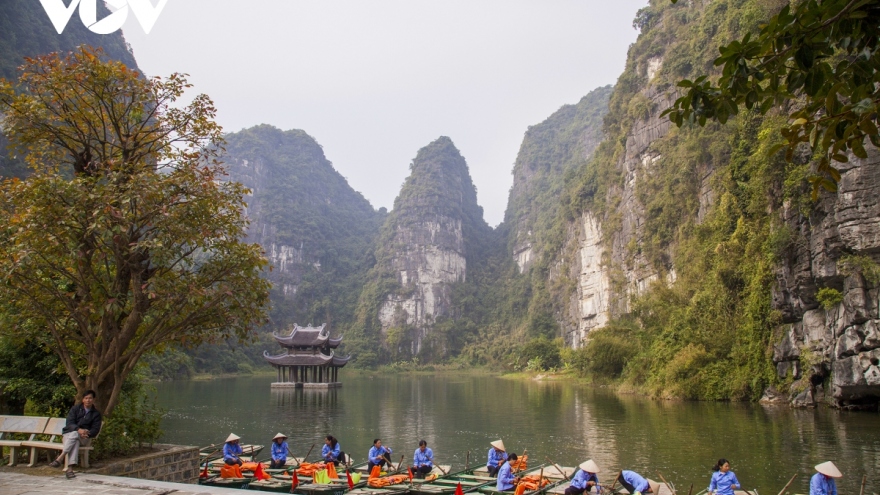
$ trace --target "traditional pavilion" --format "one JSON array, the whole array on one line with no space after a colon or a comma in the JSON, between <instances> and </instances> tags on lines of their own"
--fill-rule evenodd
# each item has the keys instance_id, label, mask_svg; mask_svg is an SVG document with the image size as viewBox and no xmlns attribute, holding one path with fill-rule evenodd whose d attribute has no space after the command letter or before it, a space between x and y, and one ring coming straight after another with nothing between
<instances>
[{"instance_id":1,"label":"traditional pavilion","mask_svg":"<svg viewBox=\"0 0 880 495\"><path fill-rule=\"evenodd\" d=\"M336 339L330 338L330 333L325 324L317 328L311 327L303 327L295 324L289 335L283 336L273 333L274 338L286 351L277 355L269 355L268 351L264 351L264 358L276 368L278 379L271 387L322 388L332 388L342 386L338 379L338 372L351 358L335 356L333 351L342 343L342 336Z\"/></svg>"}]
</instances>

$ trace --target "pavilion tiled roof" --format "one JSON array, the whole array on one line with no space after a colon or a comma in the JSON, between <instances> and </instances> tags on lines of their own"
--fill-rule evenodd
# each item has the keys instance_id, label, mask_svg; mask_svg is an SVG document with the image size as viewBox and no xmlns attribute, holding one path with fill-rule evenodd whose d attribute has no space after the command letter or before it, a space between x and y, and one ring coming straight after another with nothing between
<instances>
[{"instance_id":1,"label":"pavilion tiled roof","mask_svg":"<svg viewBox=\"0 0 880 495\"><path fill-rule=\"evenodd\" d=\"M325 323L319 327L303 327L295 324L289 335L280 335L272 333L277 342L284 347L289 348L323 347L336 348L342 343L342 337L334 339L330 338L330 332Z\"/></svg>"}]
</instances>

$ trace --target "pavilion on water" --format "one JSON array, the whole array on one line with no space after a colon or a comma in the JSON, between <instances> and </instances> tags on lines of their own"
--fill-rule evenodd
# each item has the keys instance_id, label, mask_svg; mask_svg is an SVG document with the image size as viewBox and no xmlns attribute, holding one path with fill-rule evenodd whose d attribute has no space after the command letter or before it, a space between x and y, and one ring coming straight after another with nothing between
<instances>
[{"instance_id":1,"label":"pavilion on water","mask_svg":"<svg viewBox=\"0 0 880 495\"><path fill-rule=\"evenodd\" d=\"M342 343L342 337L334 339L330 337L330 333L325 324L317 328L311 327L303 327L295 324L289 335L283 336L273 333L277 342L285 348L285 352L277 355L271 355L264 350L264 358L276 368L278 379L271 387L322 388L333 388L342 386L338 379L338 371L348 363L350 357L334 356L334 350Z\"/></svg>"}]
</instances>

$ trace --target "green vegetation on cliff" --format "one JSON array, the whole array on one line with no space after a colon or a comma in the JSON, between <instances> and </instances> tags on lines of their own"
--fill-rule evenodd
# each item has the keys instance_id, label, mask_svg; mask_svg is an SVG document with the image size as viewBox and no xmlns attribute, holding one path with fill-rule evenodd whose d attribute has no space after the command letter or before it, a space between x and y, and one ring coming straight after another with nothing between
<instances>
[{"instance_id":1,"label":"green vegetation on cliff","mask_svg":"<svg viewBox=\"0 0 880 495\"><path fill-rule=\"evenodd\" d=\"M630 245L631 254L642 254L660 278L645 292L631 301L631 312L594 334L583 352L597 359L583 368L597 377L622 377L626 383L658 395L706 399L754 399L776 379L770 358L770 339L776 317L771 310L772 267L786 247L785 233L774 213L786 198L803 205L805 165L786 163L783 156L768 154L781 140L779 130L785 119L744 111L725 126L717 124L674 128L651 144L647 152L658 159L639 169L635 195L646 211L641 242ZM631 49L625 71L614 90L606 123L608 137L568 190L565 202L569 221L588 210L605 217L604 232L606 249L620 229L619 194L625 176L622 167L627 137L637 122L643 122L665 110L646 97L649 85L659 92L671 90L675 81L712 70L716 46L753 30L780 6L756 0L720 0L704 6L656 0L640 12L636 21L643 33ZM650 59L662 61L662 67L649 83L645 71ZM598 361L607 356L622 360L626 365L609 367ZM699 204L702 190L711 191L709 204ZM625 286L617 285L617 297L624 297ZM634 268L626 265L612 267L618 271Z\"/></svg>"}]
</instances>

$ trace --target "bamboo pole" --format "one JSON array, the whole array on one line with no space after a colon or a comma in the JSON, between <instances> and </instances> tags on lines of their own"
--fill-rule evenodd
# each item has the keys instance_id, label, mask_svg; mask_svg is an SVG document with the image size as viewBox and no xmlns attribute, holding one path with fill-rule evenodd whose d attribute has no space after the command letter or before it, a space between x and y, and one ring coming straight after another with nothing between
<instances>
[{"instance_id":1,"label":"bamboo pole","mask_svg":"<svg viewBox=\"0 0 880 495\"><path fill-rule=\"evenodd\" d=\"M783 495L796 478L798 475L796 472L795 474L790 480L779 493L778 495Z\"/></svg>"},{"instance_id":2,"label":"bamboo pole","mask_svg":"<svg viewBox=\"0 0 880 495\"><path fill-rule=\"evenodd\" d=\"M860 495L864 495L866 483L867 474L863 475L862 483L861 484Z\"/></svg>"},{"instance_id":3,"label":"bamboo pole","mask_svg":"<svg viewBox=\"0 0 880 495\"><path fill-rule=\"evenodd\" d=\"M305 463L308 457L315 446L317 444L313 443L306 455L302 460L303 461L299 462L297 466L299 467L302 463Z\"/></svg>"},{"instance_id":4,"label":"bamboo pole","mask_svg":"<svg viewBox=\"0 0 880 495\"><path fill-rule=\"evenodd\" d=\"M567 476L560 466L551 460L550 461L549 457L545 457L545 461L546 460L552 464L556 470L560 473L564 480L568 477Z\"/></svg>"},{"instance_id":5,"label":"bamboo pole","mask_svg":"<svg viewBox=\"0 0 880 495\"><path fill-rule=\"evenodd\" d=\"M675 491L665 479L662 474L658 471L655 471L673 495L675 495L676 492Z\"/></svg>"}]
</instances>

